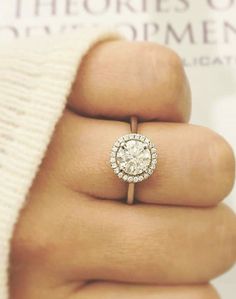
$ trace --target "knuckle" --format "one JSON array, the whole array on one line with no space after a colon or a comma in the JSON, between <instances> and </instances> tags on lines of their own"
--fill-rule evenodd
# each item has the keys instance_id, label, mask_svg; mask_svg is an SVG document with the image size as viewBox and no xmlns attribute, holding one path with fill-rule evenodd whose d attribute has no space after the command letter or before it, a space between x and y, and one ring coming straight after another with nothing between
<instances>
[{"instance_id":1,"label":"knuckle","mask_svg":"<svg viewBox=\"0 0 236 299\"><path fill-rule=\"evenodd\" d=\"M226 142L224 138L219 135L215 133L211 132L208 141L208 156L212 170L214 171L214 176L213 176L216 180L215 185L220 192L219 195L221 199L225 197L231 190L233 186L234 182L235 174L235 160L233 151L230 145Z\"/></svg>"},{"instance_id":2,"label":"knuckle","mask_svg":"<svg viewBox=\"0 0 236 299\"><path fill-rule=\"evenodd\" d=\"M176 99L177 103L183 101L183 99L190 98L191 94L189 85L184 69L181 58L178 55L178 54L171 50L168 50L167 55L168 55L167 66L166 80L170 79L169 80L170 92L172 91L172 93L170 93L170 97L174 99Z\"/></svg>"},{"instance_id":3,"label":"knuckle","mask_svg":"<svg viewBox=\"0 0 236 299\"><path fill-rule=\"evenodd\" d=\"M182 75L183 73L183 69L184 71L182 60L180 56L174 51L171 49L166 48L167 53L168 57L169 57L168 62L173 71L180 73Z\"/></svg>"},{"instance_id":4,"label":"knuckle","mask_svg":"<svg viewBox=\"0 0 236 299\"><path fill-rule=\"evenodd\" d=\"M218 225L216 229L216 232L219 237L219 244L218 249L220 265L220 273L224 272L231 267L235 263L236 257L236 219L235 214L230 208L225 205L221 204L219 211L219 214Z\"/></svg>"},{"instance_id":5,"label":"knuckle","mask_svg":"<svg viewBox=\"0 0 236 299\"><path fill-rule=\"evenodd\" d=\"M176 71L183 70L183 65L181 57L173 50L164 46L159 45L155 43L148 42L139 43L141 44L140 51L146 53L147 57L152 59L154 63L159 63L157 64L168 66L172 68L172 72L174 70Z\"/></svg>"},{"instance_id":6,"label":"knuckle","mask_svg":"<svg viewBox=\"0 0 236 299\"><path fill-rule=\"evenodd\" d=\"M141 49L145 56L146 63L143 63L143 67L146 68L147 70L143 72L146 78L150 77L152 82L156 84L152 84L153 92L156 98L164 97L166 105L171 108L175 111L181 116L183 114L183 110L186 114L190 114L191 106L191 92L188 80L184 70L182 60L178 54L172 50L162 46L152 43L144 44L145 49Z\"/></svg>"},{"instance_id":7,"label":"knuckle","mask_svg":"<svg viewBox=\"0 0 236 299\"><path fill-rule=\"evenodd\" d=\"M172 50L165 47L161 47L155 44L149 43L146 47L146 53L149 63L152 67L152 72L155 78L160 79L165 83L167 83L175 87L176 87L185 82L185 75L183 66L182 61L178 54Z\"/></svg>"}]
</instances>

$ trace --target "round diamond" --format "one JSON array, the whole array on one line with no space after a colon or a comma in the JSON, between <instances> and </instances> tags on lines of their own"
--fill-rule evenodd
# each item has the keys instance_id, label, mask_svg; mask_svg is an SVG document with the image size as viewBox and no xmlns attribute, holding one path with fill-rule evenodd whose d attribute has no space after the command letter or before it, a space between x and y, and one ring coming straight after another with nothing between
<instances>
[{"instance_id":1,"label":"round diamond","mask_svg":"<svg viewBox=\"0 0 236 299\"><path fill-rule=\"evenodd\" d=\"M153 159L157 158L157 154L155 153L153 153L152 156Z\"/></svg>"},{"instance_id":2,"label":"round diamond","mask_svg":"<svg viewBox=\"0 0 236 299\"><path fill-rule=\"evenodd\" d=\"M113 152L116 152L118 148L115 146L113 146L112 149Z\"/></svg>"},{"instance_id":3,"label":"round diamond","mask_svg":"<svg viewBox=\"0 0 236 299\"><path fill-rule=\"evenodd\" d=\"M130 183L134 181L132 180L134 180L132 176L131 176L129 177L128 178L128 182L130 182Z\"/></svg>"},{"instance_id":4,"label":"round diamond","mask_svg":"<svg viewBox=\"0 0 236 299\"><path fill-rule=\"evenodd\" d=\"M145 143L141 141L137 140L128 140L130 141L126 141L124 146L119 148L117 152L117 156L116 157L118 166L126 173L129 175L138 175L143 173L146 168L150 165L151 161L151 154L150 149L147 148Z\"/></svg>"},{"instance_id":5,"label":"round diamond","mask_svg":"<svg viewBox=\"0 0 236 299\"><path fill-rule=\"evenodd\" d=\"M121 172L119 172L118 177L121 178L123 177L123 173Z\"/></svg>"},{"instance_id":6,"label":"round diamond","mask_svg":"<svg viewBox=\"0 0 236 299\"><path fill-rule=\"evenodd\" d=\"M126 175L124 175L123 178L126 182L128 178L128 176Z\"/></svg>"},{"instance_id":7,"label":"round diamond","mask_svg":"<svg viewBox=\"0 0 236 299\"><path fill-rule=\"evenodd\" d=\"M144 178L142 175L138 177L138 181L140 181L141 182Z\"/></svg>"},{"instance_id":8,"label":"round diamond","mask_svg":"<svg viewBox=\"0 0 236 299\"><path fill-rule=\"evenodd\" d=\"M156 153L156 149L153 147L151 150L152 153Z\"/></svg>"},{"instance_id":9,"label":"round diamond","mask_svg":"<svg viewBox=\"0 0 236 299\"><path fill-rule=\"evenodd\" d=\"M133 134L128 134L119 138L119 147L116 140L115 147L113 146L110 160L111 166L118 177L129 183L133 182L136 183L148 178L153 172L156 166L156 151L155 147L148 138L140 134L135 134L131 133Z\"/></svg>"},{"instance_id":10,"label":"round diamond","mask_svg":"<svg viewBox=\"0 0 236 299\"><path fill-rule=\"evenodd\" d=\"M120 171L119 168L115 168L117 169L114 169L114 172L117 174L119 174Z\"/></svg>"}]
</instances>

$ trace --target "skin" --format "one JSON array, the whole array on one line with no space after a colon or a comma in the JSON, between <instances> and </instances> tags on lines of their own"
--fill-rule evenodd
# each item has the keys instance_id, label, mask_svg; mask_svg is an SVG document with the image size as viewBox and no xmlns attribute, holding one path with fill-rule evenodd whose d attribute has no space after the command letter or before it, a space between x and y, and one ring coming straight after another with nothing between
<instances>
[{"instance_id":1,"label":"skin","mask_svg":"<svg viewBox=\"0 0 236 299\"><path fill-rule=\"evenodd\" d=\"M68 100L68 105L56 128L47 152L27 198L26 204L17 223L12 241L10 280L11 299L121 299L219 299L218 293L207 283L213 278L225 272L234 264L236 257L236 218L234 212L221 202L233 187L235 162L232 150L223 138L206 128L187 124L190 116L191 104L190 88L179 57L170 50L155 44L118 41L98 44L84 59ZM109 151L116 138L129 132L128 117L136 114L140 120L139 133L146 135L159 147L159 160L158 169L150 179L137 185L135 196L137 203L132 206L124 205L128 185L115 176L109 166Z\"/></svg>"}]
</instances>

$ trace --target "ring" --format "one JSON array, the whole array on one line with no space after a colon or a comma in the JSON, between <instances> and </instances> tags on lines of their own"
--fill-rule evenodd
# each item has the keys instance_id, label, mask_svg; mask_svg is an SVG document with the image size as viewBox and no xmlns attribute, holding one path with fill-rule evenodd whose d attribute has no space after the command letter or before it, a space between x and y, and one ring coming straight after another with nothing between
<instances>
[{"instance_id":1,"label":"ring","mask_svg":"<svg viewBox=\"0 0 236 299\"><path fill-rule=\"evenodd\" d=\"M136 116L132 116L130 121L130 125L131 133L125 135L121 137L116 140L112 147L110 158L111 169L112 168L114 172L119 178L128 183L127 204L134 204L134 198L135 184L144 180L150 177L156 168L157 164L157 150L154 144L145 136L138 133L138 120Z\"/></svg>"}]
</instances>

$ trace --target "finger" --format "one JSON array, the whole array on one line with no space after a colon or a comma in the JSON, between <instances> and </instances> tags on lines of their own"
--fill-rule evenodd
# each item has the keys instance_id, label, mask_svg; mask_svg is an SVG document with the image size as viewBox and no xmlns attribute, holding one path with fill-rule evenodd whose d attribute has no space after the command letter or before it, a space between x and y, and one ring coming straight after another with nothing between
<instances>
[{"instance_id":1,"label":"finger","mask_svg":"<svg viewBox=\"0 0 236 299\"><path fill-rule=\"evenodd\" d=\"M157 169L147 181L136 184L136 200L149 203L204 206L214 205L224 198L231 190L234 180L234 159L232 150L226 142L216 134L202 127L180 124L158 123L145 123L139 125L139 131L147 136L157 145L159 157ZM117 199L123 200L126 196L127 184L120 180L112 171L109 160L111 147L117 138L129 132L128 124L120 122L88 119L74 115L68 111L62 119L58 127L48 153L48 157L45 161L45 166L61 180L74 190L85 193L98 198Z\"/></svg>"},{"instance_id":2,"label":"finger","mask_svg":"<svg viewBox=\"0 0 236 299\"><path fill-rule=\"evenodd\" d=\"M76 250L81 244L81 238L78 245L75 241L71 254L78 263L74 269L74 275L87 280L108 280L135 283L149 283L166 285L173 284L181 284L204 283L228 270L235 263L236 245L236 225L234 213L223 205L210 209L194 209L162 207L137 205L129 208L124 204L104 201L100 203L95 201L83 204L83 222L88 223L92 234L80 231L79 235L88 240L83 243L84 252ZM88 222L84 217L92 217Z\"/></svg>"},{"instance_id":3,"label":"finger","mask_svg":"<svg viewBox=\"0 0 236 299\"><path fill-rule=\"evenodd\" d=\"M207 285L195 286L164 287L156 286L132 285L119 283L115 283L95 282L88 285L81 289L75 297L77 299L121 299L119 298L126 299L220 299L217 293L212 286Z\"/></svg>"},{"instance_id":4,"label":"finger","mask_svg":"<svg viewBox=\"0 0 236 299\"><path fill-rule=\"evenodd\" d=\"M69 98L69 106L80 114L92 117L119 119L124 119L132 115L136 115L142 120L151 120L156 119L166 121L171 121L180 122L189 120L191 105L191 98L189 85L185 75L181 60L174 52L162 46L152 43L134 43L122 41L114 41L116 42L103 43L96 47L92 51L84 60L81 66L70 97Z\"/></svg>"},{"instance_id":5,"label":"finger","mask_svg":"<svg viewBox=\"0 0 236 299\"><path fill-rule=\"evenodd\" d=\"M35 197L24 213L15 233L12 248L13 261L19 256L21 265L32 265L26 269L34 273L35 269L40 268L41 273L48 272L60 281L92 281L97 280L116 281L130 283L143 283L164 285L204 283L229 269L235 261L236 247L236 231L235 214L223 204L213 208L203 209L157 206L153 205L141 205L128 206L120 202L108 201L99 201L71 191L62 192L58 184L55 184L55 190L59 188L60 192L53 196L53 192L47 192L42 182L37 187L45 189L43 196Z\"/></svg>"},{"instance_id":6,"label":"finger","mask_svg":"<svg viewBox=\"0 0 236 299\"><path fill-rule=\"evenodd\" d=\"M149 124L141 124L139 129L140 133L149 136L159 148L159 168L150 179L137 186L137 197L140 201L152 203L164 203L203 206L215 205L229 194L233 187L235 178L235 162L233 150L230 146L221 136L206 128L198 126L188 125L147 123Z\"/></svg>"}]
</instances>

